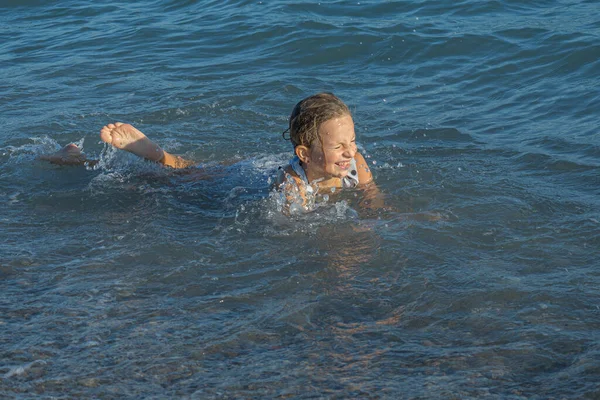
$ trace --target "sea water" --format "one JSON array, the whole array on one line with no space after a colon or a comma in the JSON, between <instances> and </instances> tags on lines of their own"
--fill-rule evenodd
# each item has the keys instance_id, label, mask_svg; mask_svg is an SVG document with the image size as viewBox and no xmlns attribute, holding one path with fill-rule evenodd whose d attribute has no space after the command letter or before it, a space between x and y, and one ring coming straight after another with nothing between
<instances>
[{"instance_id":1,"label":"sea water","mask_svg":"<svg viewBox=\"0 0 600 400\"><path fill-rule=\"evenodd\" d=\"M380 398L596 398L600 396L600 91L600 5L596 0L402 1L185 1L90 2L29 0L0 2L0 368L0 398ZM336 92L353 111L359 145L385 198L385 208L365 208L361 190L334 193L311 212L285 216L270 189L278 167L292 156L291 144L280 137L295 102L318 91ZM103 125L115 121L131 122L168 151L200 162L200 167L185 171L168 170L105 146L97 134ZM73 141L100 163L94 167L57 167L36 159Z\"/></svg>"}]
</instances>

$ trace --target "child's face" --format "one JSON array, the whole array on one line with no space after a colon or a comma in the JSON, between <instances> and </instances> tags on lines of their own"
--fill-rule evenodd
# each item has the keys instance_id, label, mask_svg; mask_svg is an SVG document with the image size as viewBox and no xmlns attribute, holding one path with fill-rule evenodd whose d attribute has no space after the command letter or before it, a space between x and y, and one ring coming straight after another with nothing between
<instances>
[{"instance_id":1,"label":"child's face","mask_svg":"<svg viewBox=\"0 0 600 400\"><path fill-rule=\"evenodd\" d=\"M317 131L322 141L314 141L308 150L308 162L305 162L307 176L310 181L321 178L329 178L334 177L343 178L349 173L350 167L350 162L356 153L357 149L355 139L354 123L350 114L345 116L334 118L321 124Z\"/></svg>"}]
</instances>

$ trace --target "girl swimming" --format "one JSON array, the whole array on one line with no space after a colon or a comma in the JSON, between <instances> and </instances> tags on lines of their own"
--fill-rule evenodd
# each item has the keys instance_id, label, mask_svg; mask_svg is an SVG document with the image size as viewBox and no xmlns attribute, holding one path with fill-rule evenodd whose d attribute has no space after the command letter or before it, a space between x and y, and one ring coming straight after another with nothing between
<instances>
[{"instance_id":1,"label":"girl swimming","mask_svg":"<svg viewBox=\"0 0 600 400\"><path fill-rule=\"evenodd\" d=\"M289 138L294 148L294 156L285 168L280 168L276 182L278 189L283 192L289 203L301 205L305 209L311 209L317 194L331 193L338 188L348 188L361 187L370 189L373 198L376 194L372 174L363 156L357 151L356 138L353 120L349 109L345 103L332 93L318 93L302 100L296 104L289 118L289 126L284 135L289 131Z\"/></svg>"},{"instance_id":2,"label":"girl swimming","mask_svg":"<svg viewBox=\"0 0 600 400\"><path fill-rule=\"evenodd\" d=\"M285 197L288 203L300 206L305 210L311 210L318 195L330 194L338 188L369 188L369 198L378 197L371 172L364 158L357 150L355 129L350 110L345 103L332 93L318 93L302 100L296 104L289 118L289 126L282 136L288 133L294 149L294 155L288 165L279 169L275 186ZM113 147L127 151L145 159L178 169L193 166L194 162L167 152L132 125L116 122L104 126L100 132L100 139ZM72 144L43 159L59 164L95 163L95 160L86 160L79 149Z\"/></svg>"}]
</instances>

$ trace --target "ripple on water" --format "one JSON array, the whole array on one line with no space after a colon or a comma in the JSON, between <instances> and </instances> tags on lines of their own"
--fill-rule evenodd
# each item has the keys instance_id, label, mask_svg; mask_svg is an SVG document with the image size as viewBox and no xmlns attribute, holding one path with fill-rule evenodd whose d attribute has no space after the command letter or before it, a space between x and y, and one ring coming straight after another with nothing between
<instances>
[{"instance_id":1,"label":"ripple on water","mask_svg":"<svg viewBox=\"0 0 600 400\"><path fill-rule=\"evenodd\" d=\"M597 290L599 249L597 111L598 30L597 1L577 0L567 2L519 1L403 2L163 1L97 4L5 2L0 17L4 31L1 97L4 134L0 152L0 288L1 396L18 397L28 392L48 397L201 398L258 397L421 398L563 398L597 397L599 355ZM311 212L285 217L269 188L274 171L291 156L291 146L280 138L292 105L307 94L331 90L348 102L354 114L359 142L384 196L386 209L365 208L361 191L333 192ZM193 171L171 171L103 146L96 133L102 125L117 120L133 123L170 151L205 162ZM34 159L74 140L101 163L95 169L56 167Z\"/></svg>"}]
</instances>

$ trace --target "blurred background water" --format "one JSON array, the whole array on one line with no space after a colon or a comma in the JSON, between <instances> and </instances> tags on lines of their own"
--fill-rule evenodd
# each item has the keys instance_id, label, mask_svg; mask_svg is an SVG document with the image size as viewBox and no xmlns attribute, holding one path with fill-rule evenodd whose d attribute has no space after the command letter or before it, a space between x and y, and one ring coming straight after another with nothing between
<instances>
[{"instance_id":1,"label":"blurred background water","mask_svg":"<svg viewBox=\"0 0 600 400\"><path fill-rule=\"evenodd\" d=\"M600 4L595 0L334 1L319 2L223 0L217 1L142 0L137 2L23 1L0 1L0 391L2 398L512 398L600 398L600 145L599 138ZM318 91L333 91L352 107L361 151L366 155L389 209L372 211L361 206L361 193L347 191L309 214L292 218L282 216L268 190L275 169L289 160L292 146L280 137L294 103ZM113 121L131 122L168 150L204 163L206 170L171 171L104 147L97 134L102 126ZM73 141L91 158L101 159L97 168L53 166L36 158ZM221 171L209 179L202 171ZM218 163L234 163L223 171Z\"/></svg>"}]
</instances>

